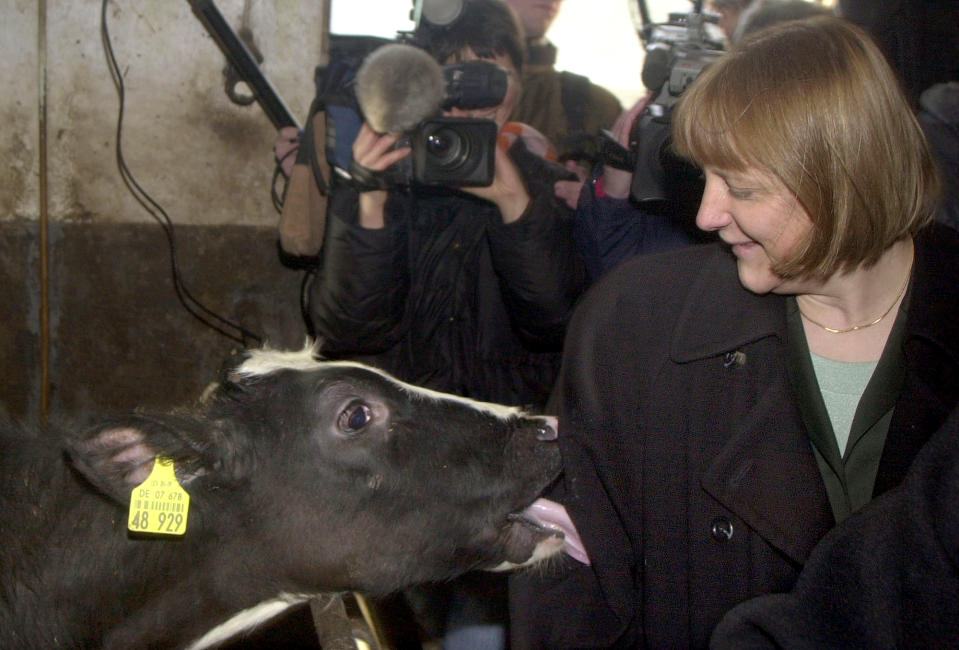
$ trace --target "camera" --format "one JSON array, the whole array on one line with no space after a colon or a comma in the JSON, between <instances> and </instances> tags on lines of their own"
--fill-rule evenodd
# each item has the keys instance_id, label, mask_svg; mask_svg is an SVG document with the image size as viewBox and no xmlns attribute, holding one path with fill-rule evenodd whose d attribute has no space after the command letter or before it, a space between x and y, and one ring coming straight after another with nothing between
<instances>
[{"instance_id":1,"label":"camera","mask_svg":"<svg viewBox=\"0 0 959 650\"><path fill-rule=\"evenodd\" d=\"M408 144L412 149L410 157L397 165L396 182L440 186L489 186L493 179L498 126L493 120L437 116L423 120L400 144ZM495 64L478 60L442 67L447 95L442 105L443 109L459 108L465 110L495 106L503 101L508 83L505 71Z\"/></svg>"},{"instance_id":2,"label":"camera","mask_svg":"<svg viewBox=\"0 0 959 650\"><path fill-rule=\"evenodd\" d=\"M423 185L460 187L491 185L493 178L498 126L493 120L443 117L442 112L454 108L467 110L497 106L503 101L508 88L508 78L505 70L489 61L473 60L441 67L411 36L402 36L396 41L375 38L333 35L331 46L331 63L317 72L318 99L326 115L326 155L336 174L349 178L352 159L352 144L365 120L377 133L403 134L396 147L410 146L412 154L376 175L385 186Z\"/></svg>"},{"instance_id":3,"label":"camera","mask_svg":"<svg viewBox=\"0 0 959 650\"><path fill-rule=\"evenodd\" d=\"M707 38L706 27L707 16L694 12L687 14L670 13L668 23L644 25L640 35L646 46L646 56L642 73L643 84L656 95L635 122L630 140L630 149L635 157L631 196L649 211L665 211L694 219L703 188L700 170L675 155L670 148L670 122L671 112L682 93L706 67L723 54L721 44Z\"/></svg>"},{"instance_id":4,"label":"camera","mask_svg":"<svg viewBox=\"0 0 959 650\"><path fill-rule=\"evenodd\" d=\"M439 117L423 121L408 140L412 150L410 158L412 172L409 177L413 183L425 185L465 186L489 186L493 181L496 139L498 134L497 124L491 120L481 119Z\"/></svg>"},{"instance_id":5,"label":"camera","mask_svg":"<svg viewBox=\"0 0 959 650\"><path fill-rule=\"evenodd\" d=\"M642 79L645 86L658 95L650 104L650 111L662 114L672 108L681 94L703 70L723 53L721 44L710 40L707 35L706 26L709 17L699 13L670 13L667 23L651 24L643 27L641 38L646 45L646 55L642 72Z\"/></svg>"}]
</instances>

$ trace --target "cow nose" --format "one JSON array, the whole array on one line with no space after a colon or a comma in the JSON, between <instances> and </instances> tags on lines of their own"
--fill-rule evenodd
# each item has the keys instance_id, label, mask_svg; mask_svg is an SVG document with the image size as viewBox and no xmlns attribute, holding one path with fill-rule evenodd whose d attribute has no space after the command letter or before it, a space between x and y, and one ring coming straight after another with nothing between
<instances>
[{"instance_id":1,"label":"cow nose","mask_svg":"<svg viewBox=\"0 0 959 650\"><path fill-rule=\"evenodd\" d=\"M558 437L558 419L552 416L544 416L543 418L546 422L540 425L537 430L537 439L541 441L555 441Z\"/></svg>"}]
</instances>

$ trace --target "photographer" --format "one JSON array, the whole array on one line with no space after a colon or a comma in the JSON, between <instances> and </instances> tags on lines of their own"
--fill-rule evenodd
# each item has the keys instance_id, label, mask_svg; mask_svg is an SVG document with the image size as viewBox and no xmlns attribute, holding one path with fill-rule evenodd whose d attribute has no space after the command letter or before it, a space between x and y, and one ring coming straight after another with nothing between
<instances>
[{"instance_id":1,"label":"photographer","mask_svg":"<svg viewBox=\"0 0 959 650\"><path fill-rule=\"evenodd\" d=\"M562 0L506 0L516 13L523 27L526 43L527 62L523 72L523 91L513 115L516 120L529 124L543 133L557 149L558 158L581 175L587 174L595 161L595 150L590 137L609 126L621 110L619 100L607 89L591 82L587 77L556 69L557 49L546 35L561 9Z\"/></svg>"},{"instance_id":2,"label":"photographer","mask_svg":"<svg viewBox=\"0 0 959 650\"><path fill-rule=\"evenodd\" d=\"M474 398L510 404L542 405L551 386L569 312L585 285L585 272L572 244L570 212L552 196L552 182L568 172L528 152L519 138L505 151L506 138L501 136L495 155L495 178L489 187L454 188L412 185L380 189L358 186L334 175L327 234L319 277L314 288L313 315L324 356L349 357L360 355L408 381ZM469 112L504 125L517 95L523 48L512 12L499 0L476 0L467 4L459 21L446 28L423 26L418 36L426 49L443 64L483 58L507 69L511 85L501 105ZM397 135L375 133L367 123L353 145L354 163L377 177L409 154L409 148L394 149Z\"/></svg>"},{"instance_id":3,"label":"photographer","mask_svg":"<svg viewBox=\"0 0 959 650\"><path fill-rule=\"evenodd\" d=\"M377 133L366 123L353 145L353 181L334 175L321 266L313 290L312 313L323 355L332 358L360 358L412 383L486 401L541 407L555 379L568 316L586 284L585 270L571 239L571 213L553 194L553 182L569 172L528 151L521 136L511 143L502 131L495 152L495 173L490 186L461 188L413 185L378 188L374 184L410 154L407 147L394 148L398 135ZM500 105L467 111L452 108L450 115L490 118L503 128L518 94L524 48L514 14L501 0L471 0L456 22L446 28L424 25L415 38L439 63L450 64L479 58L501 65L508 73L509 87ZM466 601L487 611L465 617L473 623L491 623L488 648L503 644L506 612L504 580L497 574L480 587L493 595ZM445 603L461 604L458 591ZM356 170L372 183L358 183Z\"/></svg>"},{"instance_id":4,"label":"photographer","mask_svg":"<svg viewBox=\"0 0 959 650\"><path fill-rule=\"evenodd\" d=\"M634 256L668 250L702 242L704 238L691 227L692 220L681 216L678 211L664 210L656 212L645 209L631 197L632 173L607 164L598 166L581 190L575 183L560 181L556 184L557 194L566 197L569 204L575 206L574 240L594 281L618 264ZM618 144L625 148L629 146L631 133L637 120L653 97L649 94L620 115L610 132ZM566 187L571 192L578 192L574 197L566 193Z\"/></svg>"}]
</instances>

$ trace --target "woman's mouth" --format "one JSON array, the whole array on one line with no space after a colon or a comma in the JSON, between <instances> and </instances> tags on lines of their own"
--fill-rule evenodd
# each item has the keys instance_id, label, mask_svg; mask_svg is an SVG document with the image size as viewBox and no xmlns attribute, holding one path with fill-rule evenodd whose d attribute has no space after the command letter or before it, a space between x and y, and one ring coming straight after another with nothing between
<instances>
[{"instance_id":1,"label":"woman's mouth","mask_svg":"<svg viewBox=\"0 0 959 650\"><path fill-rule=\"evenodd\" d=\"M743 255L758 245L754 242L750 241L743 242L735 243L730 243L731 249L734 255L739 256Z\"/></svg>"}]
</instances>

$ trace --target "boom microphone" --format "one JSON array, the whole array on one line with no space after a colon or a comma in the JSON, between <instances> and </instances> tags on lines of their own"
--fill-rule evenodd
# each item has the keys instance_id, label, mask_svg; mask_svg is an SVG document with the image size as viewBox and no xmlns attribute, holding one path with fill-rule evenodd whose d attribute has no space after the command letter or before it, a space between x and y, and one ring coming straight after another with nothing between
<instances>
[{"instance_id":1,"label":"boom microphone","mask_svg":"<svg viewBox=\"0 0 959 650\"><path fill-rule=\"evenodd\" d=\"M414 46L403 44L387 44L373 51L365 60L357 72L355 89L357 100L366 120L377 133L401 134L412 130L423 120L437 114L446 97L446 84L442 68L427 52Z\"/></svg>"}]
</instances>

